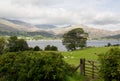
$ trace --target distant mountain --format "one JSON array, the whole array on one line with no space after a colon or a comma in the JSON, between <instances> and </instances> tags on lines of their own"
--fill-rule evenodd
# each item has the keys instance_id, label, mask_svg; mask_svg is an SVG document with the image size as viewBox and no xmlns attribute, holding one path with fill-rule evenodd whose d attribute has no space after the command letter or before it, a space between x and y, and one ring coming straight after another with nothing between
<instances>
[{"instance_id":1,"label":"distant mountain","mask_svg":"<svg viewBox=\"0 0 120 81\"><path fill-rule=\"evenodd\" d=\"M0 18L0 36L7 36L5 35L10 36L14 36L12 35L21 36L27 36L38 37L42 36L42 38L46 37L47 38L51 37L50 38L55 37L55 35L53 33L45 31L42 29L38 28L35 26L31 24L18 20L12 20L4 18Z\"/></svg>"},{"instance_id":2,"label":"distant mountain","mask_svg":"<svg viewBox=\"0 0 120 81\"><path fill-rule=\"evenodd\" d=\"M56 26L48 24L36 24L38 25L34 25L39 28L46 29L56 28Z\"/></svg>"},{"instance_id":3,"label":"distant mountain","mask_svg":"<svg viewBox=\"0 0 120 81\"><path fill-rule=\"evenodd\" d=\"M51 31L58 35L61 34L61 35L75 28L83 28L85 32L87 32L89 34L89 38L93 39L94 38L99 38L107 36L115 35L119 33L120 35L120 32L111 31L99 29L90 27L83 25L75 25L73 26L60 28L57 28L51 29Z\"/></svg>"},{"instance_id":4,"label":"distant mountain","mask_svg":"<svg viewBox=\"0 0 120 81\"><path fill-rule=\"evenodd\" d=\"M29 31L27 32L37 31L40 29L31 24L21 21L17 20L13 20L2 18L0 18L0 28L1 30L0 31L7 31L11 31L12 28L15 32L16 30L19 31ZM7 29L6 30L6 28L7 28ZM11 30L9 30L9 29L10 29Z\"/></svg>"},{"instance_id":5,"label":"distant mountain","mask_svg":"<svg viewBox=\"0 0 120 81\"><path fill-rule=\"evenodd\" d=\"M12 31L10 32L19 31L15 28L13 28L7 25L0 23L0 31L9 31L7 32Z\"/></svg>"},{"instance_id":6,"label":"distant mountain","mask_svg":"<svg viewBox=\"0 0 120 81\"><path fill-rule=\"evenodd\" d=\"M23 26L29 28L27 27L32 28L34 27L35 29L35 26L29 23L27 23L23 21L17 20L13 20L7 19L7 21L9 21L13 23L14 24Z\"/></svg>"},{"instance_id":7,"label":"distant mountain","mask_svg":"<svg viewBox=\"0 0 120 81\"><path fill-rule=\"evenodd\" d=\"M113 39L120 39L120 34L118 34L116 35L108 36L102 38Z\"/></svg>"},{"instance_id":8,"label":"distant mountain","mask_svg":"<svg viewBox=\"0 0 120 81\"><path fill-rule=\"evenodd\" d=\"M29 25L31 24L18 20L14 20L3 18L1 19L3 19L11 22L15 24L25 25Z\"/></svg>"},{"instance_id":9,"label":"distant mountain","mask_svg":"<svg viewBox=\"0 0 120 81\"><path fill-rule=\"evenodd\" d=\"M59 37L63 35L65 33L75 28L83 28L85 32L87 32L89 34L89 38L92 39L96 38L107 37L111 36L118 35L120 34L120 31L111 31L99 29L91 27L90 27L83 25L69 25L62 27L64 26L60 27L48 24L41 24L35 25L28 23L25 22L20 20L13 20L4 18L0 18L0 32L3 34L5 34L5 32L19 32L18 34L22 34L20 32L36 32L38 33L34 33L35 34L39 35L40 34L42 33L40 33L37 32L41 32L43 33L42 31L44 31L44 33L45 34L46 32L47 36L52 36L56 35L54 36L59 36ZM27 33L27 35L29 34L31 33ZM50 34L52 35L47 35ZM8 34L9 36L9 33Z\"/></svg>"}]
</instances>

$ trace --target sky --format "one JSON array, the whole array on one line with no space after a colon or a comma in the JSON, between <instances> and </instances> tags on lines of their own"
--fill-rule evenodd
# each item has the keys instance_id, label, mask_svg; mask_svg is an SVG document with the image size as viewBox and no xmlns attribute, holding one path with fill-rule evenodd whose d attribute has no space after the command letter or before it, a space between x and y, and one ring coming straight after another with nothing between
<instances>
[{"instance_id":1,"label":"sky","mask_svg":"<svg viewBox=\"0 0 120 81\"><path fill-rule=\"evenodd\" d=\"M120 0L1 0L0 3L0 17L5 18L20 20L34 24L45 24L62 25L78 25L82 24L87 26L92 27L103 29L112 30L120 30Z\"/></svg>"}]
</instances>

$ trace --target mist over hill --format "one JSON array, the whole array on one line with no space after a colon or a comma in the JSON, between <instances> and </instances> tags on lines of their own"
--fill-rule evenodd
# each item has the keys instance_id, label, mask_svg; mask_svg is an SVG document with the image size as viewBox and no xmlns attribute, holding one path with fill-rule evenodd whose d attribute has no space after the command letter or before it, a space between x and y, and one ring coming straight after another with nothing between
<instances>
[{"instance_id":1,"label":"mist over hill","mask_svg":"<svg viewBox=\"0 0 120 81\"><path fill-rule=\"evenodd\" d=\"M10 30L9 29L11 28L18 31L24 31L33 32L39 30L38 28L31 24L29 24L25 22L18 20L12 20L4 18L0 18L0 25L3 25L2 28L3 26L3 28L7 26L8 29L7 30L12 31ZM5 31L6 31L5 28L4 31ZM0 30L1 31L3 31L3 30ZM0 27L1 29L1 26Z\"/></svg>"},{"instance_id":2,"label":"mist over hill","mask_svg":"<svg viewBox=\"0 0 120 81\"><path fill-rule=\"evenodd\" d=\"M34 25L39 28L46 29L56 28L56 26L48 24L36 24L38 25Z\"/></svg>"},{"instance_id":3,"label":"mist over hill","mask_svg":"<svg viewBox=\"0 0 120 81\"><path fill-rule=\"evenodd\" d=\"M44 33L45 35L45 32L47 36L45 37L53 37L51 36L56 37L58 36L58 38L60 37L65 33L75 28L83 28L85 32L87 32L89 34L89 38L91 39L105 37L111 36L115 35L120 34L120 32L118 31L112 31L100 29L95 28L86 26L84 25L70 25L63 27L59 27L54 25L48 24L38 24L34 25L30 23L27 23L23 21L19 20L13 20L5 18L0 18L0 35L6 35L4 34L9 35L11 33L20 32L16 34L20 35L18 34L22 35L29 36L29 34L31 35L32 31L33 33L34 31L34 35L39 35L46 36L42 34ZM31 32L31 33L27 33L26 35L25 33L27 32ZM22 32L22 34L20 33ZM23 31L24 33L23 35ZM40 33L41 32L43 33Z\"/></svg>"},{"instance_id":4,"label":"mist over hill","mask_svg":"<svg viewBox=\"0 0 120 81\"><path fill-rule=\"evenodd\" d=\"M116 35L108 36L102 38L113 39L120 39L120 34L118 34Z\"/></svg>"}]
</instances>

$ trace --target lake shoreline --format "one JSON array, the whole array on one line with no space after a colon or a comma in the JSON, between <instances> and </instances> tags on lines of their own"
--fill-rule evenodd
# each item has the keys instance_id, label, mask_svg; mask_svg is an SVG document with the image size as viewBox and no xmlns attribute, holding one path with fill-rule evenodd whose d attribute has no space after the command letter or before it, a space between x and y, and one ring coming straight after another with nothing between
<instances>
[{"instance_id":1,"label":"lake shoreline","mask_svg":"<svg viewBox=\"0 0 120 81\"><path fill-rule=\"evenodd\" d=\"M27 42L29 46L29 47L33 47L38 46L42 49L43 49L48 45L52 45L58 47L58 50L61 51L67 51L67 50L63 44L62 45L62 40L27 40ZM87 47L102 47L108 45L109 42L111 45L117 44L120 44L120 41L114 40L88 40L87 43Z\"/></svg>"}]
</instances>

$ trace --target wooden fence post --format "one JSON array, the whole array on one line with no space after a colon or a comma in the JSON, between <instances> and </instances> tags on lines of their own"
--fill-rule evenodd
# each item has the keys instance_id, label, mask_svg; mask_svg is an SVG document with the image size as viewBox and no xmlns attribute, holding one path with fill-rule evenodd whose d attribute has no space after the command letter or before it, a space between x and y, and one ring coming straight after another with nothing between
<instances>
[{"instance_id":1,"label":"wooden fence post","mask_svg":"<svg viewBox=\"0 0 120 81\"><path fill-rule=\"evenodd\" d=\"M92 77L94 80L94 61L92 61Z\"/></svg>"},{"instance_id":2,"label":"wooden fence post","mask_svg":"<svg viewBox=\"0 0 120 81\"><path fill-rule=\"evenodd\" d=\"M85 76L85 58L81 58L83 59L80 59L80 74L84 76Z\"/></svg>"}]
</instances>

